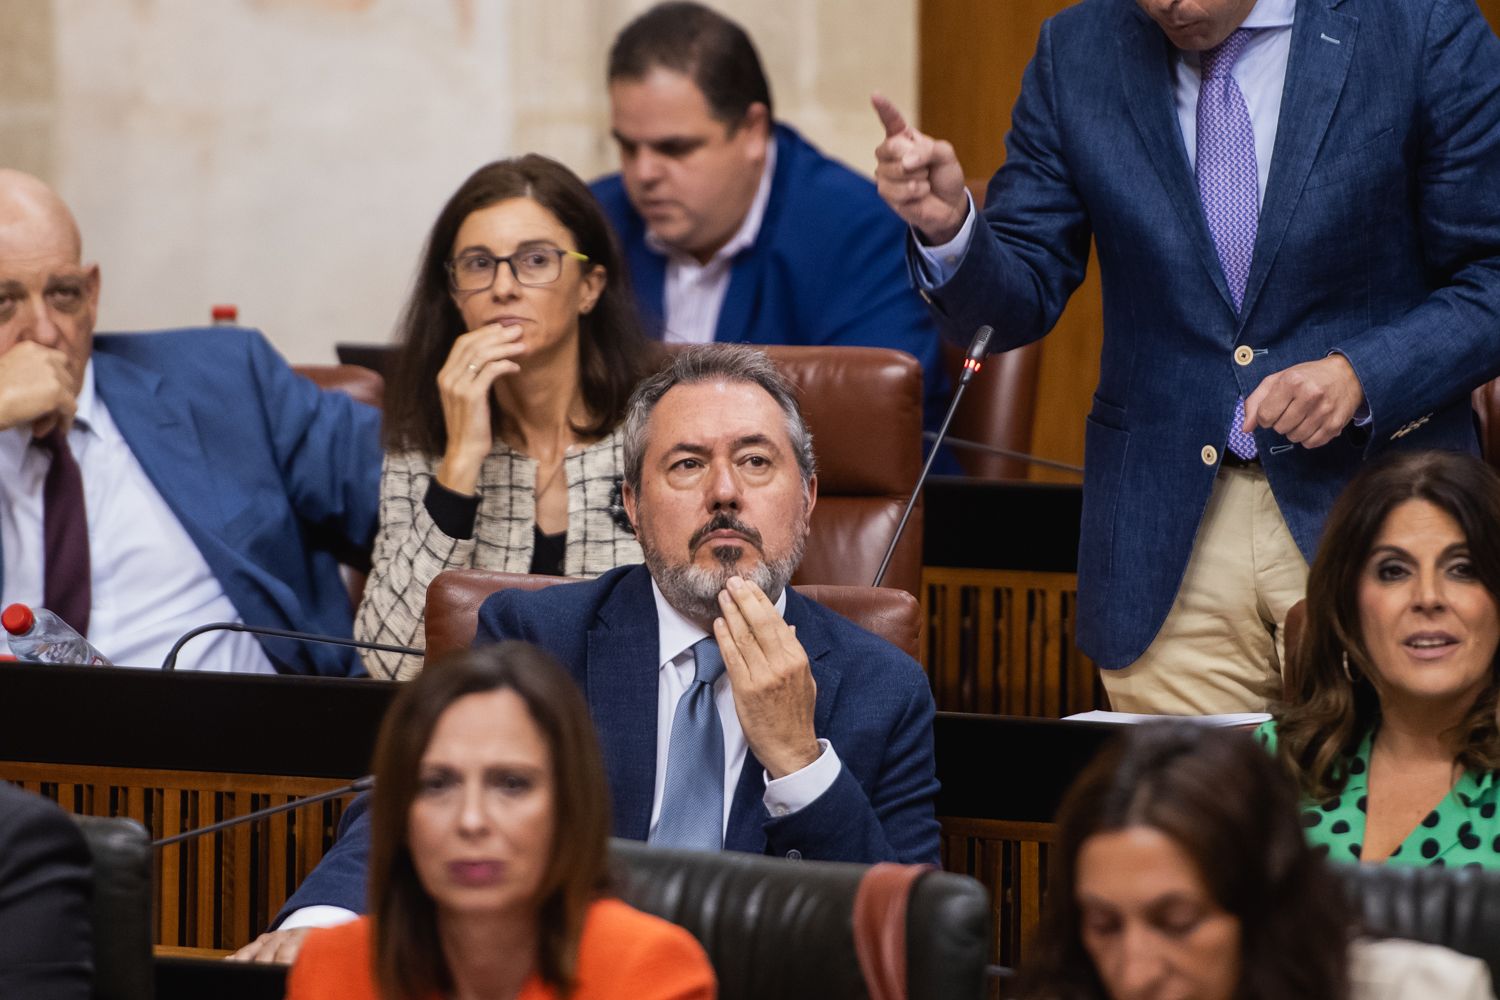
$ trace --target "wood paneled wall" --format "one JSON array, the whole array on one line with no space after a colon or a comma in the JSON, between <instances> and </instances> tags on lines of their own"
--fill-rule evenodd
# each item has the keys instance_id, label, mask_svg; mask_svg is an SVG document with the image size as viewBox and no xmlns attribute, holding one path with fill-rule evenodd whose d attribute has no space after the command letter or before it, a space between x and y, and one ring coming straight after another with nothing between
<instances>
[{"instance_id":1,"label":"wood paneled wall","mask_svg":"<svg viewBox=\"0 0 1500 1000\"><path fill-rule=\"evenodd\" d=\"M1003 140L1025 67L1033 53L1042 21L1068 6L1071 0L921 0L919 14L920 47L918 127L952 142L969 177L989 176L1004 160ZM1102 306L1095 264L1091 261L1090 274L1047 339L1042 356L1037 408L1030 450L1041 457L1082 464L1084 419L1097 381L1102 327ZM1479 0L1479 6L1493 27L1500 31L1500 0ZM1075 477L1034 467L1031 478L1076 481Z\"/></svg>"}]
</instances>

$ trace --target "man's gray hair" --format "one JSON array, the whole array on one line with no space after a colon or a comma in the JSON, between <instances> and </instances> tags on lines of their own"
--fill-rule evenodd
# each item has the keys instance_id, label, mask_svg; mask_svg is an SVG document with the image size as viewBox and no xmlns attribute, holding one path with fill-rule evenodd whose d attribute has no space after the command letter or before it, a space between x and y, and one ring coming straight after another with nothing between
<instances>
[{"instance_id":1,"label":"man's gray hair","mask_svg":"<svg viewBox=\"0 0 1500 1000\"><path fill-rule=\"evenodd\" d=\"M626 481L636 494L640 495L649 419L656 405L667 392L675 386L725 381L757 385L769 394L785 414L787 433L806 489L816 471L812 436L802 415L793 385L761 350L742 344L703 344L675 352L664 369L641 382L629 400L624 423L624 453Z\"/></svg>"}]
</instances>

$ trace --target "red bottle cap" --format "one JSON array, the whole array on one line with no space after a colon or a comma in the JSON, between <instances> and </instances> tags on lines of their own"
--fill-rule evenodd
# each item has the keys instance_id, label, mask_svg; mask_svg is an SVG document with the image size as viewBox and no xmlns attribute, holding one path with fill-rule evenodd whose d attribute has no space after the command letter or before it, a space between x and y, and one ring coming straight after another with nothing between
<instances>
[{"instance_id":1,"label":"red bottle cap","mask_svg":"<svg viewBox=\"0 0 1500 1000\"><path fill-rule=\"evenodd\" d=\"M238 311L236 305L229 304L213 305L211 314L213 322L218 323L232 323L237 322Z\"/></svg>"},{"instance_id":2,"label":"red bottle cap","mask_svg":"<svg viewBox=\"0 0 1500 1000\"><path fill-rule=\"evenodd\" d=\"M35 622L35 616L29 607L20 603L15 603L5 608L0 614L0 623L8 633L15 635L21 635L30 631Z\"/></svg>"}]
</instances>

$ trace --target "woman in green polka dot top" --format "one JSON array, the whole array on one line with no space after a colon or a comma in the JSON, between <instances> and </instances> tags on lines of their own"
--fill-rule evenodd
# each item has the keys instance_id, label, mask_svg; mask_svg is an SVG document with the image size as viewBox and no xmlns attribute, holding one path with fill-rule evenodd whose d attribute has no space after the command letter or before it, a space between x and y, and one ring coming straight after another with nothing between
<instances>
[{"instance_id":1,"label":"woman in green polka dot top","mask_svg":"<svg viewBox=\"0 0 1500 1000\"><path fill-rule=\"evenodd\" d=\"M1500 768L1500 727L1497 723L1497 650L1500 640L1500 477L1477 459L1456 453L1406 452L1368 466L1350 485L1333 508L1308 583L1306 627L1298 649L1289 657L1288 701L1257 734L1295 776L1302 790L1304 833L1334 861L1500 868L1500 819L1497 815L1496 771Z\"/></svg>"}]
</instances>

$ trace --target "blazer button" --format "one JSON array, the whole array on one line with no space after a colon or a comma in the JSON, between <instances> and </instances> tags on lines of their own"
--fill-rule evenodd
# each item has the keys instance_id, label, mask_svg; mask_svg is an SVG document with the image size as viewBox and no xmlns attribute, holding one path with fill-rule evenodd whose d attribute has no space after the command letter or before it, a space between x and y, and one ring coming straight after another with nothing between
<instances>
[{"instance_id":1,"label":"blazer button","mask_svg":"<svg viewBox=\"0 0 1500 1000\"><path fill-rule=\"evenodd\" d=\"M1218 453L1215 447L1211 445L1204 445L1201 451L1201 461L1207 466L1212 466L1216 464L1218 460Z\"/></svg>"},{"instance_id":2,"label":"blazer button","mask_svg":"<svg viewBox=\"0 0 1500 1000\"><path fill-rule=\"evenodd\" d=\"M1234 352L1233 357L1236 363L1241 366L1247 366L1252 363L1254 355L1252 348L1246 345L1240 345Z\"/></svg>"},{"instance_id":3,"label":"blazer button","mask_svg":"<svg viewBox=\"0 0 1500 1000\"><path fill-rule=\"evenodd\" d=\"M802 852L799 850L794 848L786 852L785 857L789 860L794 861L798 861L802 860Z\"/></svg>"}]
</instances>

